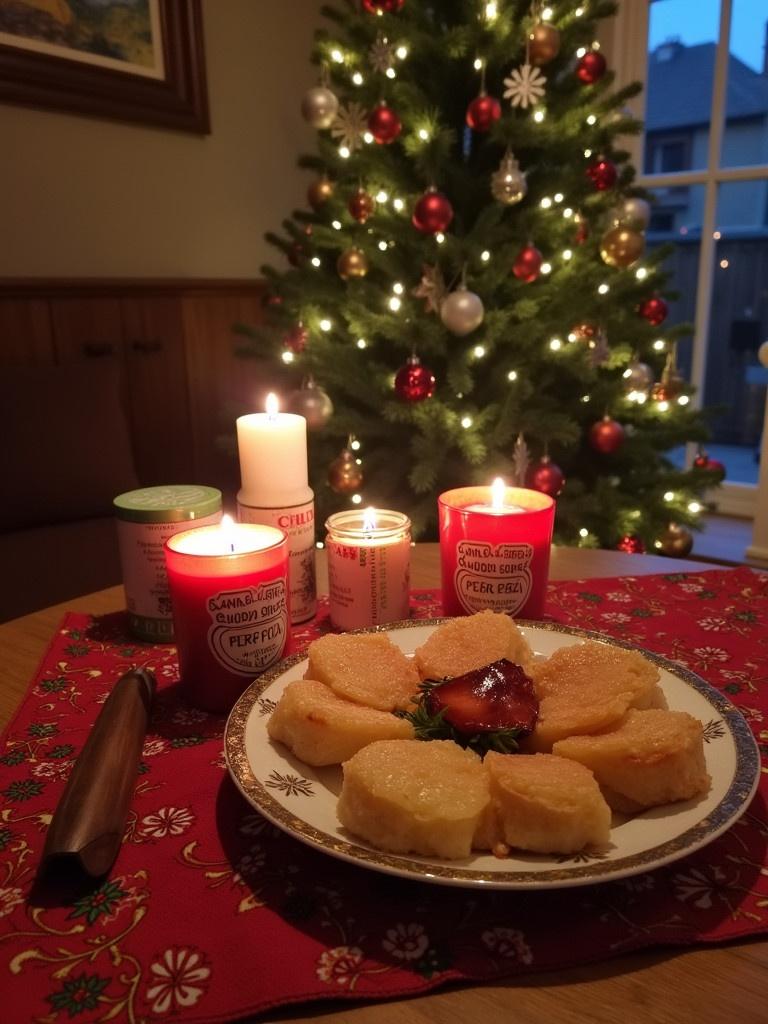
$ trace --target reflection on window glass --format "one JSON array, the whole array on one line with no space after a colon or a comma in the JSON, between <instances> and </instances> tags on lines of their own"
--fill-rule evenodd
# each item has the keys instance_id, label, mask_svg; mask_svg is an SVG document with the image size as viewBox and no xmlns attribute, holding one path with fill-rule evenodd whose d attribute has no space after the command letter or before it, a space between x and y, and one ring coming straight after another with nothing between
<instances>
[{"instance_id":1,"label":"reflection on window glass","mask_svg":"<svg viewBox=\"0 0 768 1024\"><path fill-rule=\"evenodd\" d=\"M704 398L705 405L725 407L714 423L714 442L722 447L730 481L753 483L757 480L758 460L768 379L768 370L760 365L756 353L768 334L768 232L765 226L765 204L768 197L768 181L729 183L719 186L718 197L715 264Z\"/></svg>"},{"instance_id":2,"label":"reflection on window glass","mask_svg":"<svg viewBox=\"0 0 768 1024\"><path fill-rule=\"evenodd\" d=\"M733 0L729 52L727 87L726 116L720 162L724 166L742 166L768 163L768 51L765 46L768 41L768 5L765 0Z\"/></svg>"},{"instance_id":3,"label":"reflection on window glass","mask_svg":"<svg viewBox=\"0 0 768 1024\"><path fill-rule=\"evenodd\" d=\"M649 173L669 173L706 167L713 80L720 8L719 0L657 0L649 6L648 72L646 102L644 172Z\"/></svg>"}]
</instances>

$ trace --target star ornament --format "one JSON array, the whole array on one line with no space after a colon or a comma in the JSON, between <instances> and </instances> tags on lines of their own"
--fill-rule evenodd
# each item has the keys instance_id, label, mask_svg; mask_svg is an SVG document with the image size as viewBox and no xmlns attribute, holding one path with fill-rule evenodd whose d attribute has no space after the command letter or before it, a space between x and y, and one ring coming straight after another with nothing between
<instances>
[{"instance_id":1,"label":"star ornament","mask_svg":"<svg viewBox=\"0 0 768 1024\"><path fill-rule=\"evenodd\" d=\"M360 103L351 102L345 106L340 106L337 115L330 128L331 135L341 146L345 146L351 151L361 148L363 144L363 135L368 129L368 114Z\"/></svg>"},{"instance_id":2,"label":"star ornament","mask_svg":"<svg viewBox=\"0 0 768 1024\"><path fill-rule=\"evenodd\" d=\"M371 65L375 71L385 74L388 70L394 66L395 60L395 46L389 42L386 37L379 37L371 46L369 50L369 58Z\"/></svg>"},{"instance_id":3,"label":"star ornament","mask_svg":"<svg viewBox=\"0 0 768 1024\"><path fill-rule=\"evenodd\" d=\"M417 298L424 299L426 312L438 312L443 300L447 294L447 290L441 270L438 266L422 265L422 277L419 285L412 290L412 295Z\"/></svg>"},{"instance_id":4,"label":"star ornament","mask_svg":"<svg viewBox=\"0 0 768 1024\"><path fill-rule=\"evenodd\" d=\"M504 79L505 90L503 95L505 99L509 99L512 107L520 107L526 109L530 106L534 106L544 97L546 78L538 68L526 63L519 68L512 70L509 77Z\"/></svg>"}]
</instances>

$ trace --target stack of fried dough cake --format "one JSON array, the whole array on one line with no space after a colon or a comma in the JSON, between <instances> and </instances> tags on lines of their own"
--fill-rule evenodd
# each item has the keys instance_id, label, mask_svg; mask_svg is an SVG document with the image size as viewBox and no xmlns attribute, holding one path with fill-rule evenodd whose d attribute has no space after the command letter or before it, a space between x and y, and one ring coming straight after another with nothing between
<instances>
[{"instance_id":1,"label":"stack of fried dough cake","mask_svg":"<svg viewBox=\"0 0 768 1024\"><path fill-rule=\"evenodd\" d=\"M289 683L268 723L269 737L286 745L294 755L313 766L343 763L343 783L338 805L338 820L351 832L382 850L452 859L468 858L472 850L490 850L501 856L511 849L565 854L610 843L611 810L626 814L698 796L709 789L701 723L685 712L667 710L656 666L639 652L596 641L579 642L557 649L547 660L535 657L522 632L508 616L487 611L441 623L409 659L384 633L328 635L310 644L306 678ZM393 712L414 709L421 681L453 678L503 658L520 665L533 681L539 703L538 720L532 732L520 741L521 753L479 755L451 740L417 741L411 722Z\"/></svg>"}]
</instances>

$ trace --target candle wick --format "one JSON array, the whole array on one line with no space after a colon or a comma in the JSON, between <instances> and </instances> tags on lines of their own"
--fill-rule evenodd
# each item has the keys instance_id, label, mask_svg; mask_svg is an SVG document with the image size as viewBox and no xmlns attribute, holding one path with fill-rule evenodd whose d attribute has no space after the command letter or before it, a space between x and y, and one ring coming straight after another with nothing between
<instances>
[{"instance_id":1,"label":"candle wick","mask_svg":"<svg viewBox=\"0 0 768 1024\"><path fill-rule=\"evenodd\" d=\"M234 553L235 549L235 548L233 541L230 545L230 549L231 553Z\"/></svg>"}]
</instances>

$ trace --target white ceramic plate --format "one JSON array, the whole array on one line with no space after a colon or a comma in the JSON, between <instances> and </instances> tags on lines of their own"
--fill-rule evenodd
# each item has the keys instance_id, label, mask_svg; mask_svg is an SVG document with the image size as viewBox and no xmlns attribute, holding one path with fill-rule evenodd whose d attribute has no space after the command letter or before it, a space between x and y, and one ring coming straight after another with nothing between
<instances>
[{"instance_id":1,"label":"white ceramic plate","mask_svg":"<svg viewBox=\"0 0 768 1024\"><path fill-rule=\"evenodd\" d=\"M649 810L630 819L614 815L610 848L598 852L559 856L516 853L502 859L481 852L465 860L453 861L384 853L357 839L339 824L335 809L341 786L341 767L313 768L294 757L282 744L271 742L266 729L267 719L288 683L303 676L308 662L302 654L289 657L255 681L237 702L226 725L225 742L227 764L234 781L247 800L270 821L294 837L330 855L383 872L435 883L503 889L538 889L574 886L634 875L677 860L707 844L731 826L749 804L759 781L760 762L756 743L744 718L731 702L694 673L647 651L641 652L659 667L662 686L670 709L687 711L704 724L706 764L713 783L705 797ZM558 648L587 638L626 648L634 646L584 630L554 624L517 621L536 654L547 656ZM408 655L421 645L443 619L397 623L385 628L393 641Z\"/></svg>"}]
</instances>

